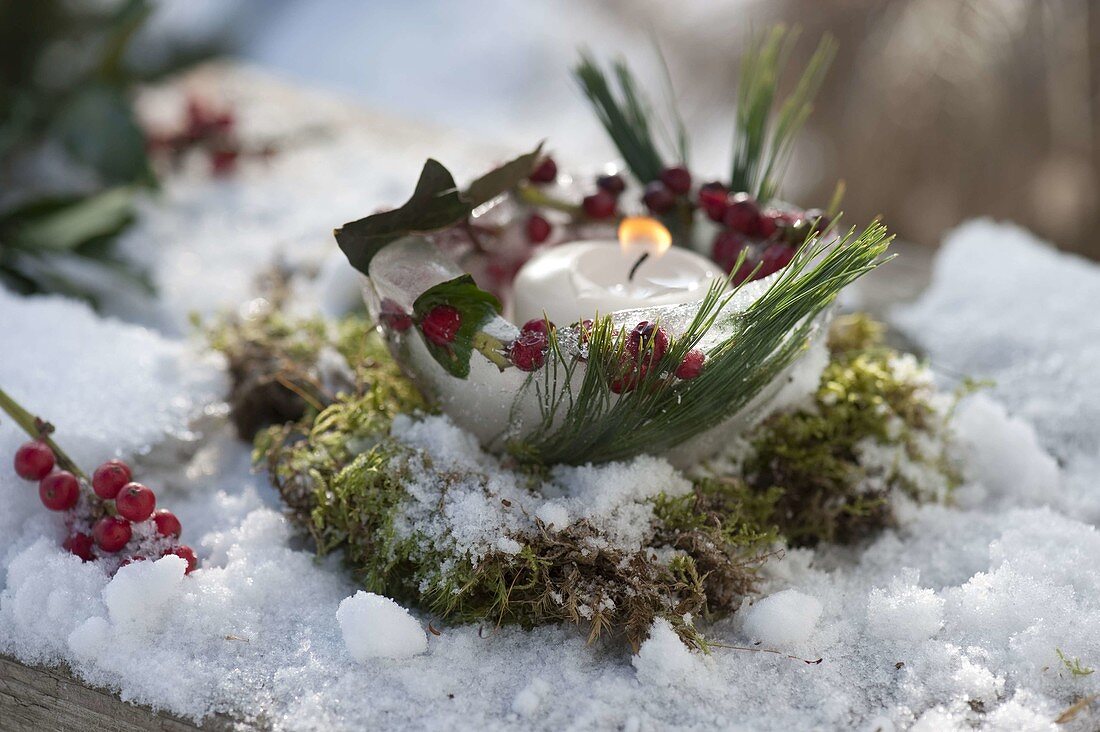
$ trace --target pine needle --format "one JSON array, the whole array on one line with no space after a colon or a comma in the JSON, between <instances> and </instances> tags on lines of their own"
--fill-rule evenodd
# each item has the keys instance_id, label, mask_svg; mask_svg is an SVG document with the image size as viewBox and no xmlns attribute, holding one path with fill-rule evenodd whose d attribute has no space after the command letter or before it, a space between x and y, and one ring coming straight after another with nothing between
<instances>
[{"instance_id":1,"label":"pine needle","mask_svg":"<svg viewBox=\"0 0 1100 732\"><path fill-rule=\"evenodd\" d=\"M573 71L574 77L592 104L597 116L611 138L626 164L638 181L644 183L657 179L664 167L650 128L650 110L625 62L617 61L612 64L612 71L618 88L616 93L607 74L587 51L581 50L581 59Z\"/></svg>"},{"instance_id":2,"label":"pine needle","mask_svg":"<svg viewBox=\"0 0 1100 732\"><path fill-rule=\"evenodd\" d=\"M794 141L813 109L813 100L837 51L837 42L830 34L823 37L791 94L780 105L777 117L773 113L777 100L779 81L799 36L799 30L778 25L750 43L742 59L734 140L734 151L731 175L731 189L753 193L760 200L769 200L778 194L780 180L793 152Z\"/></svg>"}]
</instances>

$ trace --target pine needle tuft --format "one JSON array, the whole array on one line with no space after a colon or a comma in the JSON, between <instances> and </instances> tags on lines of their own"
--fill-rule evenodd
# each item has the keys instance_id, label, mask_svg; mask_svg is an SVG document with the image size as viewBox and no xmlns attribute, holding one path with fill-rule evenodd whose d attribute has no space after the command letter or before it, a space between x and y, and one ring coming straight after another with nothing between
<instances>
[{"instance_id":1,"label":"pine needle tuft","mask_svg":"<svg viewBox=\"0 0 1100 732\"><path fill-rule=\"evenodd\" d=\"M794 141L813 109L813 100L836 53L837 43L830 34L823 37L793 91L780 105L777 118L773 113L777 101L779 81L799 36L799 30L777 25L750 43L741 61L731 183L732 190L752 192L759 200L769 200L777 195L780 180L793 152Z\"/></svg>"}]
</instances>

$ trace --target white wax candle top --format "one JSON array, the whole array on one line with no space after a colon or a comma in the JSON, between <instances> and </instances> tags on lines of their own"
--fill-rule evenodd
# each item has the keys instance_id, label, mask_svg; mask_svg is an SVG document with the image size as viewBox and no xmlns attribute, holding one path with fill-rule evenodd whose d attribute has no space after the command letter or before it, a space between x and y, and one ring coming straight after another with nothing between
<instances>
[{"instance_id":1,"label":"white wax candle top","mask_svg":"<svg viewBox=\"0 0 1100 732\"><path fill-rule=\"evenodd\" d=\"M519 324L543 316L544 311L551 321L563 325L621 310L686 303L701 300L711 285L722 273L715 263L689 250L673 247L659 254L653 248L644 246L623 250L617 241L580 241L554 247L528 261L516 276L511 312L513 321ZM632 279L628 276L641 255L647 252L651 255L640 264Z\"/></svg>"}]
</instances>

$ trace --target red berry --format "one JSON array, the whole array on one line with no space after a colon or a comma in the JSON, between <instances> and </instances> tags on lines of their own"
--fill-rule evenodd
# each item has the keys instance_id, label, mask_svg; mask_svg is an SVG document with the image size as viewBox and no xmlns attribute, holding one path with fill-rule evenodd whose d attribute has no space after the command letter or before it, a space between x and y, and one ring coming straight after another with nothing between
<instances>
[{"instance_id":1,"label":"red berry","mask_svg":"<svg viewBox=\"0 0 1100 732\"><path fill-rule=\"evenodd\" d=\"M97 521L93 528L93 536L96 544L103 552L114 553L119 551L126 546L132 535L131 523L123 518L115 516L105 516Z\"/></svg>"},{"instance_id":2,"label":"red berry","mask_svg":"<svg viewBox=\"0 0 1100 732\"><path fill-rule=\"evenodd\" d=\"M534 183L551 183L555 181L557 177L557 167L555 162L551 157L547 156L542 159L529 176L529 180Z\"/></svg>"},{"instance_id":3,"label":"red berry","mask_svg":"<svg viewBox=\"0 0 1100 732\"><path fill-rule=\"evenodd\" d=\"M430 310L421 322L420 327L425 337L431 342L440 346L446 346L453 341L461 325L462 319L460 311L450 305L439 305Z\"/></svg>"},{"instance_id":4,"label":"red berry","mask_svg":"<svg viewBox=\"0 0 1100 732\"><path fill-rule=\"evenodd\" d=\"M99 466L94 472L92 482L93 489L97 496L106 500L114 499L122 488L132 480L131 468L124 462L113 458Z\"/></svg>"},{"instance_id":5,"label":"red berry","mask_svg":"<svg viewBox=\"0 0 1100 732\"><path fill-rule=\"evenodd\" d=\"M778 225L776 219L770 216L766 212L761 214L757 221L757 234L760 239L768 239L775 235L778 230Z\"/></svg>"},{"instance_id":6,"label":"red berry","mask_svg":"<svg viewBox=\"0 0 1100 732\"><path fill-rule=\"evenodd\" d=\"M746 251L746 262L753 261L751 243L743 234L729 230L720 232L715 238L712 247L712 259L720 265L727 273L732 271L741 252Z\"/></svg>"},{"instance_id":7,"label":"red berry","mask_svg":"<svg viewBox=\"0 0 1100 732\"><path fill-rule=\"evenodd\" d=\"M760 217L760 211L756 203L748 194L738 193L731 200L725 213L724 222L729 229L748 236L758 236L760 231L759 221Z\"/></svg>"},{"instance_id":8,"label":"red berry","mask_svg":"<svg viewBox=\"0 0 1100 732\"><path fill-rule=\"evenodd\" d=\"M731 280L734 285L739 285L753 277L753 279L758 279L753 276L757 266L759 265L759 259L754 256L746 259L733 275Z\"/></svg>"},{"instance_id":9,"label":"red berry","mask_svg":"<svg viewBox=\"0 0 1100 732\"><path fill-rule=\"evenodd\" d=\"M537 333L528 333L519 335L512 343L509 350L509 356L513 364L522 371L529 372L536 371L544 365L548 342L545 335Z\"/></svg>"},{"instance_id":10,"label":"red berry","mask_svg":"<svg viewBox=\"0 0 1100 732\"><path fill-rule=\"evenodd\" d=\"M828 228L831 223L830 218L821 209L813 208L805 211L803 215L803 219L809 222L813 225L815 231L823 231Z\"/></svg>"},{"instance_id":11,"label":"red berry","mask_svg":"<svg viewBox=\"0 0 1100 732\"><path fill-rule=\"evenodd\" d=\"M189 574L196 569L198 564L196 556L194 552L189 546L182 545L177 547L164 551L161 556L168 556L169 554L181 557L187 562L187 567L184 574Z\"/></svg>"},{"instance_id":12,"label":"red berry","mask_svg":"<svg viewBox=\"0 0 1100 732\"><path fill-rule=\"evenodd\" d=\"M588 217L595 219L603 219L612 217L615 213L616 205L616 197L612 194L604 190L598 190L597 192L584 197L582 204L584 212Z\"/></svg>"},{"instance_id":13,"label":"red berry","mask_svg":"<svg viewBox=\"0 0 1100 732\"><path fill-rule=\"evenodd\" d=\"M64 549L86 561L91 561L94 557L93 551L94 541L91 535L77 531L66 538L62 545Z\"/></svg>"},{"instance_id":14,"label":"red berry","mask_svg":"<svg viewBox=\"0 0 1100 732\"><path fill-rule=\"evenodd\" d=\"M515 366L523 371L531 372L541 368L545 362L545 358L549 344L549 330L554 327L552 323L548 325L546 319L533 319L524 324L519 335L512 343L509 350L509 356Z\"/></svg>"},{"instance_id":15,"label":"red berry","mask_svg":"<svg viewBox=\"0 0 1100 732\"><path fill-rule=\"evenodd\" d=\"M546 335L557 327L553 322L549 322L544 318L535 318L526 322L521 328L521 333L539 333Z\"/></svg>"},{"instance_id":16,"label":"red berry","mask_svg":"<svg viewBox=\"0 0 1100 732\"><path fill-rule=\"evenodd\" d=\"M651 212L658 215L667 213L673 209L676 203L675 195L669 189L665 184L660 181L654 181L646 185L643 196L643 202Z\"/></svg>"},{"instance_id":17,"label":"red berry","mask_svg":"<svg viewBox=\"0 0 1100 732\"><path fill-rule=\"evenodd\" d=\"M212 172L217 175L225 175L234 171L238 162L239 154L239 150L228 148L218 148L210 151L209 155Z\"/></svg>"},{"instance_id":18,"label":"red berry","mask_svg":"<svg viewBox=\"0 0 1100 732\"><path fill-rule=\"evenodd\" d=\"M552 229L550 222L545 218L538 214L532 214L528 219L526 225L526 234L528 239L531 243L538 244L545 242L550 236Z\"/></svg>"},{"instance_id":19,"label":"red berry","mask_svg":"<svg viewBox=\"0 0 1100 732\"><path fill-rule=\"evenodd\" d=\"M615 394L623 394L621 393L632 391L635 385L636 380L633 373L627 375L614 380L610 384L610 389Z\"/></svg>"},{"instance_id":20,"label":"red berry","mask_svg":"<svg viewBox=\"0 0 1100 732\"><path fill-rule=\"evenodd\" d=\"M14 470L22 479L37 481L41 480L51 473L55 465L55 456L51 448L44 442L38 440L25 443L18 448L14 457Z\"/></svg>"},{"instance_id":21,"label":"red berry","mask_svg":"<svg viewBox=\"0 0 1100 732\"><path fill-rule=\"evenodd\" d=\"M626 350L633 362L647 368L661 360L667 351L669 341L667 333L663 328L653 323L643 321L638 323L629 335L626 345Z\"/></svg>"},{"instance_id":22,"label":"red berry","mask_svg":"<svg viewBox=\"0 0 1100 732\"><path fill-rule=\"evenodd\" d=\"M386 327L399 332L405 332L412 324L412 318L396 301L387 298L382 300L379 318L380 322Z\"/></svg>"},{"instance_id":23,"label":"red berry","mask_svg":"<svg viewBox=\"0 0 1100 732\"><path fill-rule=\"evenodd\" d=\"M796 248L792 245L785 243L775 243L770 245L765 249L761 258L761 267L753 279L760 279L776 272L787 266L792 260L796 252Z\"/></svg>"},{"instance_id":24,"label":"red berry","mask_svg":"<svg viewBox=\"0 0 1100 732\"><path fill-rule=\"evenodd\" d=\"M152 515L156 504L155 494L151 489L140 483L132 482L125 485L115 499L115 505L119 515L134 522L144 521Z\"/></svg>"},{"instance_id":25,"label":"red berry","mask_svg":"<svg viewBox=\"0 0 1100 732\"><path fill-rule=\"evenodd\" d=\"M180 537L182 530L182 525L178 518L171 512L166 509L159 509L152 515L159 535L173 537Z\"/></svg>"},{"instance_id":26,"label":"red berry","mask_svg":"<svg viewBox=\"0 0 1100 732\"><path fill-rule=\"evenodd\" d=\"M671 192L678 195L683 195L690 191L692 179L690 172L684 166L671 166L663 169L660 174L660 179Z\"/></svg>"},{"instance_id":27,"label":"red berry","mask_svg":"<svg viewBox=\"0 0 1100 732\"><path fill-rule=\"evenodd\" d=\"M684 357L678 366L675 371L675 376L680 379L687 380L693 379L701 374L705 358L705 354L700 349L691 349Z\"/></svg>"},{"instance_id":28,"label":"red berry","mask_svg":"<svg viewBox=\"0 0 1100 732\"><path fill-rule=\"evenodd\" d=\"M602 175L597 178L596 183L597 187L615 196L619 195L625 190L626 184L622 177L616 174Z\"/></svg>"},{"instance_id":29,"label":"red berry","mask_svg":"<svg viewBox=\"0 0 1100 732\"><path fill-rule=\"evenodd\" d=\"M120 568L139 562L145 561L148 559L144 556L140 555L133 555L135 556L128 557L124 559L120 562L119 567Z\"/></svg>"},{"instance_id":30,"label":"red berry","mask_svg":"<svg viewBox=\"0 0 1100 732\"><path fill-rule=\"evenodd\" d=\"M67 510L75 506L78 501L80 492L79 484L75 476L68 471L60 470L51 473L41 480L39 487L39 494L42 502L49 510L60 511Z\"/></svg>"},{"instance_id":31,"label":"red berry","mask_svg":"<svg viewBox=\"0 0 1100 732\"><path fill-rule=\"evenodd\" d=\"M711 220L719 223L723 222L728 205L728 195L726 187L719 182L709 182L700 187L698 195L699 204Z\"/></svg>"}]
</instances>

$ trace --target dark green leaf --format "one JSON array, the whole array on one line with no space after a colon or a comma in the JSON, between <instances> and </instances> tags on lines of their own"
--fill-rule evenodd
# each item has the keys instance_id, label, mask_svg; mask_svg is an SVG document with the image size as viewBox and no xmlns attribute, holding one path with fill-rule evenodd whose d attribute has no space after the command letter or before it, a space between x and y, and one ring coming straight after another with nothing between
<instances>
[{"instance_id":1,"label":"dark green leaf","mask_svg":"<svg viewBox=\"0 0 1100 732\"><path fill-rule=\"evenodd\" d=\"M471 207L461 196L449 171L435 159L429 159L424 166L412 197L400 208L375 214L346 224L334 232L338 243L354 268L368 275L369 264L374 255L389 243L411 234L426 233L447 227L469 215Z\"/></svg>"},{"instance_id":2,"label":"dark green leaf","mask_svg":"<svg viewBox=\"0 0 1100 732\"><path fill-rule=\"evenodd\" d=\"M134 35L145 23L154 8L147 0L129 0L120 6L111 19L109 31L105 41L100 61L100 72L102 79L119 80L123 78L125 71L122 64L125 53Z\"/></svg>"},{"instance_id":3,"label":"dark green leaf","mask_svg":"<svg viewBox=\"0 0 1100 732\"><path fill-rule=\"evenodd\" d=\"M109 184L153 180L145 151L144 135L135 120L128 100L120 88L101 84L94 84L86 87L72 97L54 120L54 131L73 157L92 168Z\"/></svg>"},{"instance_id":4,"label":"dark green leaf","mask_svg":"<svg viewBox=\"0 0 1100 732\"><path fill-rule=\"evenodd\" d=\"M458 310L461 317L460 326L453 341L444 347L425 339L428 350L446 371L457 378L466 378L469 374L471 357L477 335L482 325L501 312L501 303L495 296L479 288L469 274L439 284L422 293L413 304L414 314L418 323L434 308L443 305L451 306Z\"/></svg>"},{"instance_id":5,"label":"dark green leaf","mask_svg":"<svg viewBox=\"0 0 1100 732\"><path fill-rule=\"evenodd\" d=\"M474 208L515 187L529 175L541 153L541 144L534 151L518 157L493 170L474 181L464 193L459 191L450 172L436 160L430 158L424 166L412 197L399 208L375 214L346 224L334 232L338 243L354 268L365 274L369 274L369 265L375 254L390 243L405 236L428 233L449 227L467 218Z\"/></svg>"},{"instance_id":6,"label":"dark green leaf","mask_svg":"<svg viewBox=\"0 0 1100 732\"><path fill-rule=\"evenodd\" d=\"M24 205L0 217L0 228L5 244L28 251L71 251L82 245L98 238L112 236L120 232L132 219L133 190L128 187L120 187L80 199L42 199Z\"/></svg>"},{"instance_id":7,"label":"dark green leaf","mask_svg":"<svg viewBox=\"0 0 1100 732\"><path fill-rule=\"evenodd\" d=\"M514 188L531 174L541 155L543 144L541 143L532 151L518 157L498 167L482 176L471 183L462 196L475 208Z\"/></svg>"}]
</instances>

